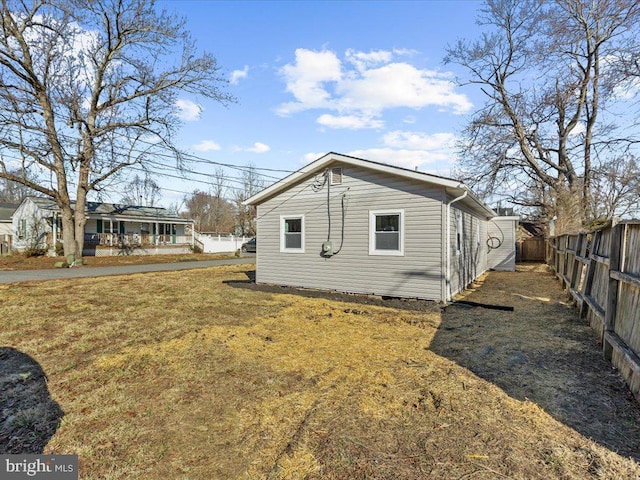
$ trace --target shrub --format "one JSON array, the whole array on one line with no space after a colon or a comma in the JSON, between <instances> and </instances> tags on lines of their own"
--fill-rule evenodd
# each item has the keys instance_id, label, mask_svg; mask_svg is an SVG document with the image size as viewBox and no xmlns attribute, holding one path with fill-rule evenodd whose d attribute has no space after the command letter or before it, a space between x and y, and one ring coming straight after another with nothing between
<instances>
[{"instance_id":1,"label":"shrub","mask_svg":"<svg viewBox=\"0 0 640 480\"><path fill-rule=\"evenodd\" d=\"M63 256L64 254L64 247L62 242L56 242L55 249L56 256Z\"/></svg>"},{"instance_id":2,"label":"shrub","mask_svg":"<svg viewBox=\"0 0 640 480\"><path fill-rule=\"evenodd\" d=\"M47 252L46 248L31 247L31 248L26 249L23 253L25 257L29 258L31 257L35 257L44 256Z\"/></svg>"}]
</instances>

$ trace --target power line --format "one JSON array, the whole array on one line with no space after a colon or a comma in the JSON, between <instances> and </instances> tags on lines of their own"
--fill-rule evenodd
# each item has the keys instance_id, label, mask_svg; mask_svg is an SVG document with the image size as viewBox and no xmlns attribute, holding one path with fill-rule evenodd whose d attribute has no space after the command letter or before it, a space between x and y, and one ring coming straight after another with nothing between
<instances>
[{"instance_id":1,"label":"power line","mask_svg":"<svg viewBox=\"0 0 640 480\"><path fill-rule=\"evenodd\" d=\"M241 165L214 161L191 153L180 152L180 155L191 161L198 163L203 163L231 168L243 171L266 171L278 173L293 173L294 170L276 169L265 167L260 167ZM157 143L137 138L135 141L153 147L158 147ZM57 135L66 138L70 140L77 141L79 137L58 132ZM119 131L111 132L131 142L134 141L130 137ZM61 119L68 121L76 121L70 117L61 113L57 113L56 116ZM173 155L164 153L158 155L173 159L177 158ZM279 180L281 178L258 173L259 175ZM133 149L129 150L136 153L146 153L140 150Z\"/></svg>"}]
</instances>

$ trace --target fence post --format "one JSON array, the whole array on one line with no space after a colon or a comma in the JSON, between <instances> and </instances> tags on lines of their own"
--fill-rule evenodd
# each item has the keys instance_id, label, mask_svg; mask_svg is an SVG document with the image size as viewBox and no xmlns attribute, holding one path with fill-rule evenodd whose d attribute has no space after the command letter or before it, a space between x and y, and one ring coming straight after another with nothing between
<instances>
[{"instance_id":1,"label":"fence post","mask_svg":"<svg viewBox=\"0 0 640 480\"><path fill-rule=\"evenodd\" d=\"M607 298L605 312L603 343L603 353L605 358L610 362L612 358L612 346L607 340L607 332L615 332L615 324L617 309L619 286L619 281L611 276L612 271L620 272L621 260L622 242L624 237L622 233L626 227L626 224L612 224L612 232L609 256L610 263L607 274L608 282Z\"/></svg>"}]
</instances>

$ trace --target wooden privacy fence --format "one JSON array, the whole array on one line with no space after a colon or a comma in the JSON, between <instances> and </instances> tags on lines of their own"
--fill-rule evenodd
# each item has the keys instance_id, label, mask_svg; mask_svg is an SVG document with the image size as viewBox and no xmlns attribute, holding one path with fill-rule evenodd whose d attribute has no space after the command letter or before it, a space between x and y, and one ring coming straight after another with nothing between
<instances>
[{"instance_id":1,"label":"wooden privacy fence","mask_svg":"<svg viewBox=\"0 0 640 480\"><path fill-rule=\"evenodd\" d=\"M558 277L576 302L582 318L586 318L596 333L603 348L603 354L622 374L636 398L640 400L640 220L631 220L612 224L590 233L568 234L550 238L547 261L554 269Z\"/></svg>"},{"instance_id":2,"label":"wooden privacy fence","mask_svg":"<svg viewBox=\"0 0 640 480\"><path fill-rule=\"evenodd\" d=\"M517 261L522 262L541 262L545 261L546 247L546 239L543 237L533 237L520 240L517 243Z\"/></svg>"}]
</instances>

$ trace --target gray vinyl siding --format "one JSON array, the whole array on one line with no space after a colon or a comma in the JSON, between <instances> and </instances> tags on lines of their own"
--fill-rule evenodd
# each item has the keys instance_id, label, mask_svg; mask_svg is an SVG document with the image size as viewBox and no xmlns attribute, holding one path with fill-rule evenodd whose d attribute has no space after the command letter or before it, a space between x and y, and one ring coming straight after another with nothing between
<instances>
[{"instance_id":1,"label":"gray vinyl siding","mask_svg":"<svg viewBox=\"0 0 640 480\"><path fill-rule=\"evenodd\" d=\"M459 203L453 203L450 210L451 232L450 240L451 248L451 294L454 295L462 291L483 273L487 270L487 248L486 244L487 234L487 220L483 217L479 216ZM461 249L458 250L457 238L458 230L458 215L462 218L462 239Z\"/></svg>"},{"instance_id":2,"label":"gray vinyl siding","mask_svg":"<svg viewBox=\"0 0 640 480\"><path fill-rule=\"evenodd\" d=\"M516 243L516 237L517 221L513 218L507 218L495 217L489 222L488 229L488 235L496 240L492 241L492 245L497 245L497 248L490 248L488 256L489 268L497 270L515 271Z\"/></svg>"},{"instance_id":3,"label":"gray vinyl siding","mask_svg":"<svg viewBox=\"0 0 640 480\"><path fill-rule=\"evenodd\" d=\"M333 163L330 167L343 167L343 184L330 186L331 226L331 239L334 251L340 249L342 221L341 200L345 192L344 240L340 252L328 259L321 256L321 246L328 236L327 184L314 192L314 183L320 176L311 176L257 206L257 282L358 293L442 300L442 259L444 254L442 236L442 205L445 195L443 187L429 184L346 164ZM370 210L404 211L404 256L369 255ZM280 218L284 216L304 215L304 253L280 252Z\"/></svg>"}]
</instances>

